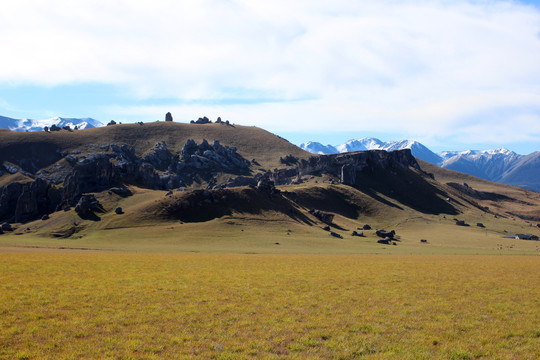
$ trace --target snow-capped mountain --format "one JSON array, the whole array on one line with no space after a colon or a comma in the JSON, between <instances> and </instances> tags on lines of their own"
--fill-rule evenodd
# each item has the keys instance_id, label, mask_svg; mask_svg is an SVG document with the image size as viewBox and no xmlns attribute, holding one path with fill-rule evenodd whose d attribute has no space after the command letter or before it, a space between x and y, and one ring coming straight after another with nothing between
<instances>
[{"instance_id":1,"label":"snow-capped mountain","mask_svg":"<svg viewBox=\"0 0 540 360\"><path fill-rule=\"evenodd\" d=\"M68 118L56 117L42 120L24 119L16 119L0 116L0 128L8 129L14 131L43 131L44 127L46 126L50 128L53 124L61 127L68 126L73 129L76 125L80 130L85 129L104 126L101 122L91 118Z\"/></svg>"},{"instance_id":2,"label":"snow-capped mountain","mask_svg":"<svg viewBox=\"0 0 540 360\"><path fill-rule=\"evenodd\" d=\"M411 149L413 156L434 164L439 164L442 160L442 158L417 141L409 140L382 142L380 139L366 137L366 138L357 139L350 140L343 144L335 146L322 144L317 142L309 142L300 144L301 148L309 152L319 154L343 153L346 152L372 150L383 150L390 151L404 149Z\"/></svg>"},{"instance_id":3,"label":"snow-capped mountain","mask_svg":"<svg viewBox=\"0 0 540 360\"><path fill-rule=\"evenodd\" d=\"M355 140L355 139L350 140L343 144L335 146L336 149L339 153L356 151L373 150L384 150L385 143L384 143L379 140L375 138L363 138Z\"/></svg>"},{"instance_id":4,"label":"snow-capped mountain","mask_svg":"<svg viewBox=\"0 0 540 360\"><path fill-rule=\"evenodd\" d=\"M318 142L314 142L308 141L308 142L300 144L300 147L305 150L311 153L316 154L330 154L339 153L339 151L334 146L330 145L324 145Z\"/></svg>"},{"instance_id":5,"label":"snow-capped mountain","mask_svg":"<svg viewBox=\"0 0 540 360\"><path fill-rule=\"evenodd\" d=\"M540 150L527 155L521 155L518 160L517 160L508 167L503 174L500 181L502 183L509 184L540 192Z\"/></svg>"},{"instance_id":6,"label":"snow-capped mountain","mask_svg":"<svg viewBox=\"0 0 540 360\"><path fill-rule=\"evenodd\" d=\"M484 150L444 151L436 154L417 141L408 140L384 142L374 138L363 138L355 140L350 140L343 144L335 146L322 144L315 142L309 142L301 144L301 148L309 152L320 154L341 153L345 152L369 150L382 150L391 151L409 148L414 156L428 162L442 167L461 172L488 180L521 187L540 192L540 151L527 155L520 155L510 150L503 148Z\"/></svg>"},{"instance_id":7,"label":"snow-capped mountain","mask_svg":"<svg viewBox=\"0 0 540 360\"><path fill-rule=\"evenodd\" d=\"M487 150L470 150L458 152L449 151L438 154L443 158L442 163L436 164L442 167L462 172L478 177L495 181L501 181L505 172L522 157L514 152L504 148L498 148Z\"/></svg>"}]
</instances>

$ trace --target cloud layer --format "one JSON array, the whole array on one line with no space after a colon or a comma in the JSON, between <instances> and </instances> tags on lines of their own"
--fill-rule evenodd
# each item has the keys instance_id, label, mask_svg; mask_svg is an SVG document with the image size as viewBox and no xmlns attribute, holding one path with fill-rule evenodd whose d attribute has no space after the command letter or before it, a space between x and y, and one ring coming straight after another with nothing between
<instances>
[{"instance_id":1,"label":"cloud layer","mask_svg":"<svg viewBox=\"0 0 540 360\"><path fill-rule=\"evenodd\" d=\"M119 86L136 99L170 99L170 104L157 106L125 106L120 103L107 106L111 114L137 120L170 111L178 118L188 119L203 114L226 117L239 123L258 125L275 131L350 132L390 131L433 143L448 141L540 141L540 10L510 1L379 1L375 2L327 1L172 1L21 1L0 4L0 83L12 86L27 85L51 86L76 83L104 83Z\"/></svg>"}]
</instances>

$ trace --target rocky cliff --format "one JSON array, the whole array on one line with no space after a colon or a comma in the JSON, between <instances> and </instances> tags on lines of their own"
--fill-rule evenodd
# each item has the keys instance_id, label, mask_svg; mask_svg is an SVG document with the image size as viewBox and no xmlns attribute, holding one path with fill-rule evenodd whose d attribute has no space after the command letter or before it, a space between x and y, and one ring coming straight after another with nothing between
<instances>
[{"instance_id":1,"label":"rocky cliff","mask_svg":"<svg viewBox=\"0 0 540 360\"><path fill-rule=\"evenodd\" d=\"M134 148L127 145L107 144L90 146L87 152L75 151L54 153L56 162L41 168L25 157L11 159L0 166L0 172L7 174L21 172L30 180L25 183L14 182L0 187L0 221L21 222L37 219L42 216L69 207L75 206L83 194L102 191L114 187L131 184L152 189L166 189L198 187L216 188L242 186L252 186L269 181L279 185L300 182L304 175L329 175L347 185L355 186L357 172L370 167L389 169L398 168L420 168L409 149L391 152L381 151L372 151L316 156L307 159L298 159L290 155L286 161L289 167L263 172L253 169L257 163L256 159L249 161L237 153L236 148L222 145L216 139L210 144L206 139L198 144L190 138L179 152L171 152L165 142L159 142L147 153L137 156ZM228 180L224 181L223 174L228 174Z\"/></svg>"}]
</instances>

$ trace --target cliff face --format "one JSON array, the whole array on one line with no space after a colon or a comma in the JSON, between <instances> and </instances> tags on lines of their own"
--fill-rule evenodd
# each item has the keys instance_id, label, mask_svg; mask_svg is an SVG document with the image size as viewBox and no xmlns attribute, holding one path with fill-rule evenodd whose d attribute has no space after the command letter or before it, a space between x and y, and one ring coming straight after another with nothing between
<instances>
[{"instance_id":1,"label":"cliff face","mask_svg":"<svg viewBox=\"0 0 540 360\"><path fill-rule=\"evenodd\" d=\"M307 159L298 160L292 157L293 165L283 169L254 174L251 167L257 163L255 158L250 162L236 152L236 148L223 146L217 140L211 144L204 140L199 144L189 139L179 153L171 153L164 142L157 143L146 155L137 156L133 148L126 145L121 146L114 144L94 146L94 152L84 155L77 151L69 153L56 154L59 158L55 165L44 169L33 168L34 172L25 165L31 160L24 157L12 159L10 171L3 165L5 172L22 171L27 177L35 179L25 184L13 183L0 187L0 221L17 222L29 221L58 210L75 205L84 193L102 191L112 187L131 184L152 189L172 189L180 187L190 188L194 184L207 184L208 188L244 186L256 186L261 179L273 181L277 185L295 183L304 175L330 175L347 185L355 186L357 173L368 168L395 169L420 168L409 150L403 150L391 152L381 151L372 151L316 156ZM220 181L220 174L234 175L227 181Z\"/></svg>"},{"instance_id":2,"label":"cliff face","mask_svg":"<svg viewBox=\"0 0 540 360\"><path fill-rule=\"evenodd\" d=\"M342 183L346 185L354 186L356 182L356 173L370 167L376 167L391 170L397 168L405 168L412 167L419 170L420 168L416 160L412 155L410 149L403 150L393 151L389 152L381 150L363 151L349 153L324 155L312 157L308 160L301 161L299 165L299 171L300 175L324 172L339 177Z\"/></svg>"}]
</instances>

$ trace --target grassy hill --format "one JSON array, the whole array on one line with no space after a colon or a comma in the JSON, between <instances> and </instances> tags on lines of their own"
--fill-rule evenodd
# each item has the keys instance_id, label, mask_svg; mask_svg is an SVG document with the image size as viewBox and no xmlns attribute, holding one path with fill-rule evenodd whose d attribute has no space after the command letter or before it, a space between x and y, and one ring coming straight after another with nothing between
<instances>
[{"instance_id":1,"label":"grassy hill","mask_svg":"<svg viewBox=\"0 0 540 360\"><path fill-rule=\"evenodd\" d=\"M383 168L372 165L358 170L354 187L340 184L339 179L326 173L299 176L299 183L278 186L279 193L271 194L247 186L212 190L162 191L127 184L133 195L124 197L107 190L94 192L102 207L89 218L81 218L72 208L50 214L50 218L14 225L16 230L0 235L0 246L39 247L136 251L313 253L538 253L539 242L504 238L506 234L525 233L540 234L540 194L479 179L419 161L420 169L412 167ZM0 132L0 162L18 163L25 158L29 167L54 168L61 159L61 153L88 153L100 145L113 144L133 146L138 156L147 153L157 142L164 141L172 152L179 152L188 139L213 141L218 140L224 145L236 147L243 158L255 160L264 169L286 168L279 158L290 154L300 159L309 159L311 155L281 138L259 128L218 124L188 124L158 122L154 123L118 125L70 132L28 133ZM395 229L398 236L390 245L378 244L374 229ZM18 173L10 174L0 175L0 187L15 181L32 180ZM330 224L324 223L312 213L314 209L335 216ZM464 220L469 226L456 226L456 220ZM363 231L364 237L353 236L352 231ZM360 230L364 224L369 224L374 230ZM119 206L123 209L122 215L114 212ZM329 224L330 232L323 229ZM339 236L331 236L330 230Z\"/></svg>"},{"instance_id":2,"label":"grassy hill","mask_svg":"<svg viewBox=\"0 0 540 360\"><path fill-rule=\"evenodd\" d=\"M44 167L58 160L58 152L88 151L88 146L94 144L127 144L134 147L137 155L141 155L147 152L159 142L165 142L170 151L179 152L189 138L199 143L204 139L210 142L217 139L224 145L237 148L239 154L249 160L254 159L266 169L272 169L276 167L283 167L278 158L291 154L299 158L307 158L312 155L297 147L286 140L257 127L220 124L192 124L169 122L153 122L155 123L133 124L122 124L78 131L36 132L25 133L6 131L0 132L0 162L6 161L15 162L22 157L32 159L38 167Z\"/></svg>"}]
</instances>

